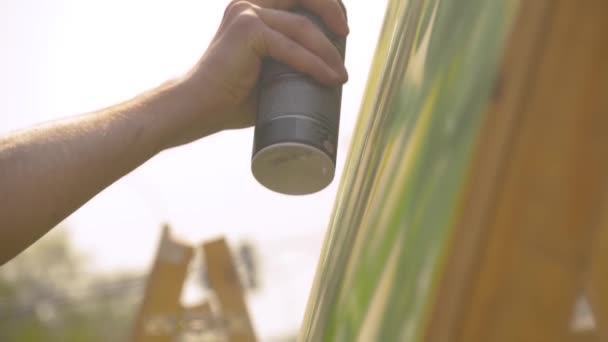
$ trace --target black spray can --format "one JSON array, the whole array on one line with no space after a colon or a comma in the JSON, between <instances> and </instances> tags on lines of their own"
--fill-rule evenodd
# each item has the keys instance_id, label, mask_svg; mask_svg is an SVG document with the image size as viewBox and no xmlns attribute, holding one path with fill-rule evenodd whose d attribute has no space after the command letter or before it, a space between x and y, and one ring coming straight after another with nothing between
<instances>
[{"instance_id":1,"label":"black spray can","mask_svg":"<svg viewBox=\"0 0 608 342\"><path fill-rule=\"evenodd\" d=\"M251 167L254 177L265 187L276 192L289 195L303 195L315 193L327 187L334 179L339 129L342 91L342 85L329 87L321 84L306 75L300 73L281 63L268 59L263 66L260 79L258 105ZM304 11L295 12L308 17L321 28L338 49L344 61L345 47L345 39L334 34L326 27L320 18Z\"/></svg>"}]
</instances>

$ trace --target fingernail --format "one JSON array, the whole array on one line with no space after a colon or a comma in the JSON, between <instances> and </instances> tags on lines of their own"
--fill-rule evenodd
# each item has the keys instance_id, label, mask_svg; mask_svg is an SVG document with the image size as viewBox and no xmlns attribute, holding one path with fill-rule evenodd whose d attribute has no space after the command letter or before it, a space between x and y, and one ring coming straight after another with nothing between
<instances>
[{"instance_id":1,"label":"fingernail","mask_svg":"<svg viewBox=\"0 0 608 342\"><path fill-rule=\"evenodd\" d=\"M343 83L347 82L349 78L349 75L346 69L344 69L342 75L342 79L341 79Z\"/></svg>"},{"instance_id":2,"label":"fingernail","mask_svg":"<svg viewBox=\"0 0 608 342\"><path fill-rule=\"evenodd\" d=\"M332 70L332 75L331 73L332 78L335 82L344 83L348 80L348 72L347 74L346 70L336 71L337 70Z\"/></svg>"},{"instance_id":3,"label":"fingernail","mask_svg":"<svg viewBox=\"0 0 608 342\"><path fill-rule=\"evenodd\" d=\"M344 81L343 80L343 76L338 72L332 69L330 72L330 77L332 82L336 83Z\"/></svg>"},{"instance_id":4,"label":"fingernail","mask_svg":"<svg viewBox=\"0 0 608 342\"><path fill-rule=\"evenodd\" d=\"M350 30L348 24L345 22L340 26L339 31L341 32L335 32L342 36L347 36L350 32Z\"/></svg>"},{"instance_id":5,"label":"fingernail","mask_svg":"<svg viewBox=\"0 0 608 342\"><path fill-rule=\"evenodd\" d=\"M348 80L349 76L348 72L344 63L341 63L340 66L340 74L342 75L342 79L346 82Z\"/></svg>"}]
</instances>

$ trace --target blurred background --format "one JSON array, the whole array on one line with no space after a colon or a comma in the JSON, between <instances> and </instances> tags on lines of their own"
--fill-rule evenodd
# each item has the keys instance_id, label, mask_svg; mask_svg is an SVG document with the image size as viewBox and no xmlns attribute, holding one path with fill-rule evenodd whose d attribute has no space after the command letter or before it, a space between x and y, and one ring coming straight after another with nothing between
<instances>
[{"instance_id":1,"label":"blurred background","mask_svg":"<svg viewBox=\"0 0 608 342\"><path fill-rule=\"evenodd\" d=\"M257 183L249 171L253 134L252 129L221 133L198 142L162 153L110 187L84 206L38 243L14 260L0 268L0 341L125 341L128 335L145 287L145 279L154 259L163 224L170 225L175 236L192 244L224 236L232 247L249 246L255 256L255 284L248 293L249 310L258 336L263 341L287 341L295 337L303 316L328 221L352 135L386 5L384 0L370 2L346 1L351 31L347 44L346 62L351 78L344 88L336 179L331 186L317 194L301 197L289 197L270 192ZM222 17L227 1L173 0L2 0L0 6L0 134L50 120L100 109L130 98L188 70L204 52ZM194 271L188 278L182 300L186 303L196 303L206 293Z\"/></svg>"}]
</instances>

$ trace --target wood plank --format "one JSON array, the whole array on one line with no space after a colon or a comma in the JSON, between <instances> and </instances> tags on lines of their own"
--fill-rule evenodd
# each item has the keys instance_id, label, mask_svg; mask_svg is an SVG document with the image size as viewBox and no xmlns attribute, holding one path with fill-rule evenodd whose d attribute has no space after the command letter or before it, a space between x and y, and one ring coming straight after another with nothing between
<instances>
[{"instance_id":1,"label":"wood plank","mask_svg":"<svg viewBox=\"0 0 608 342\"><path fill-rule=\"evenodd\" d=\"M501 72L494 87L492 98L485 115L486 119L478 143L478 150L473 161L464 196L464 203L458 223L453 231L452 242L437 300L432 315L427 337L430 342L454 341L464 323L463 310L469 303L478 265L481 260L481 252L488 239L487 222L490 218L504 173L508 153L522 113L518 110L528 94L524 85L530 82L530 72L535 63L535 55L540 47L540 37L543 30L544 17L548 15L551 5L549 1L534 1L524 3L519 11L528 15L518 15L505 51Z\"/></svg>"},{"instance_id":2,"label":"wood plank","mask_svg":"<svg viewBox=\"0 0 608 342\"><path fill-rule=\"evenodd\" d=\"M240 282L236 267L226 241L223 238L203 243L203 250L205 258L209 281L220 305L223 319L227 324L226 331L230 342L235 342L256 341L254 329L249 316L243 288Z\"/></svg>"},{"instance_id":3,"label":"wood plank","mask_svg":"<svg viewBox=\"0 0 608 342\"><path fill-rule=\"evenodd\" d=\"M587 291L590 306L593 312L595 321L599 335L602 341L608 341L608 205L604 211L605 216L601 223L601 227L595 239L591 254L590 267L589 283Z\"/></svg>"},{"instance_id":4,"label":"wood plank","mask_svg":"<svg viewBox=\"0 0 608 342\"><path fill-rule=\"evenodd\" d=\"M599 337L596 331L584 331L580 332L575 332L571 333L571 334L568 341L571 342L597 342L604 341L599 338Z\"/></svg>"},{"instance_id":5,"label":"wood plank","mask_svg":"<svg viewBox=\"0 0 608 342\"><path fill-rule=\"evenodd\" d=\"M170 228L165 226L162 233L158 251L149 276L142 304L136 319L133 341L140 342L173 342L179 330L177 324L182 309L180 299L189 264L194 254L194 248L171 237Z\"/></svg>"},{"instance_id":6,"label":"wood plank","mask_svg":"<svg viewBox=\"0 0 608 342\"><path fill-rule=\"evenodd\" d=\"M579 293L588 249L601 212L608 184L608 160L604 151L608 143L608 104L603 93L608 87L608 47L605 36L608 28L603 15L608 12L608 1L581 1L521 1L517 23L506 48L502 73L480 142L459 224L453 237L453 242L427 337L428 341L561 341L567 339L569 322L576 297Z\"/></svg>"}]
</instances>

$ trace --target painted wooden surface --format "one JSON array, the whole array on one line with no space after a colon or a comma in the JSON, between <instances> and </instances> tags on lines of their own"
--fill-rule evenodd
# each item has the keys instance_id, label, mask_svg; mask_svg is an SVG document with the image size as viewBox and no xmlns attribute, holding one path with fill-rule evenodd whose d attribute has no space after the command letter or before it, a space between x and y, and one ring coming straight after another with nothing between
<instances>
[{"instance_id":1,"label":"painted wooden surface","mask_svg":"<svg viewBox=\"0 0 608 342\"><path fill-rule=\"evenodd\" d=\"M604 202L604 216L595 234L593 244L590 249L590 259L588 285L587 292L598 332L597 335L601 337L601 341L608 341L608 198ZM608 108L605 112L608 113Z\"/></svg>"},{"instance_id":2,"label":"painted wooden surface","mask_svg":"<svg viewBox=\"0 0 608 342\"><path fill-rule=\"evenodd\" d=\"M606 207L608 184L608 159L605 152L608 141L608 102L603 92L608 86L608 69L605 62L608 57L607 24L604 19L608 4L604 1L547 0L522 3L507 46L499 86L488 109L489 119L484 126L459 222L456 226L431 330L431 341L571 341L573 337L569 329L576 300L584 290L589 265L600 261L589 256ZM596 332L576 335L578 340L594 340Z\"/></svg>"},{"instance_id":3,"label":"painted wooden surface","mask_svg":"<svg viewBox=\"0 0 608 342\"><path fill-rule=\"evenodd\" d=\"M608 101L605 92L608 87L608 2L600 0L476 1L393 1L388 9L354 139L319 266L300 338L307 341L589 341L606 339L608 310L606 258L608 235L606 215L608 187ZM585 291L592 306L597 326L596 331L574 332L569 329L576 300Z\"/></svg>"},{"instance_id":4,"label":"painted wooden surface","mask_svg":"<svg viewBox=\"0 0 608 342\"><path fill-rule=\"evenodd\" d=\"M300 337L307 341L417 341L423 338L451 235L481 124L497 78L499 62L516 7L516 1L455 1L394 0L389 3L359 120L340 188Z\"/></svg>"}]
</instances>

